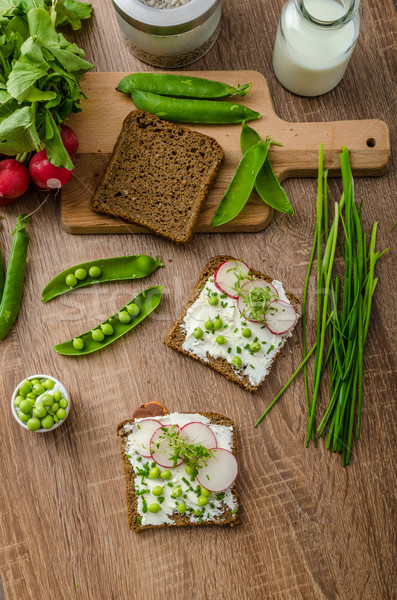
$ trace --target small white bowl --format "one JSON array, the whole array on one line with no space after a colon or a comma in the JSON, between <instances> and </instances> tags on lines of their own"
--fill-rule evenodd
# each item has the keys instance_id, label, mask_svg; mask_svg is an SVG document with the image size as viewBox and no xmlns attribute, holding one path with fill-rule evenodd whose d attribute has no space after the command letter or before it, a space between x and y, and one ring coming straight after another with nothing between
<instances>
[{"instance_id":1,"label":"small white bowl","mask_svg":"<svg viewBox=\"0 0 397 600\"><path fill-rule=\"evenodd\" d=\"M27 430L30 431L25 423L20 420L17 413L18 408L14 404L14 399L18 394L19 388L24 381L34 379L49 379L53 381L59 388L62 393L63 397L68 401L68 405L65 410L66 414L65 419L64 419L58 423L54 423L53 427L49 429L39 428L31 433L46 433L52 431L57 428L65 422L68 416L70 409L70 399L69 395L67 391L61 382L55 378L49 375L41 374L37 375L32 375L23 379L18 385L14 391L11 401L11 407L12 413L14 417L18 424ZM47 391L51 394L51 389Z\"/></svg>"}]
</instances>

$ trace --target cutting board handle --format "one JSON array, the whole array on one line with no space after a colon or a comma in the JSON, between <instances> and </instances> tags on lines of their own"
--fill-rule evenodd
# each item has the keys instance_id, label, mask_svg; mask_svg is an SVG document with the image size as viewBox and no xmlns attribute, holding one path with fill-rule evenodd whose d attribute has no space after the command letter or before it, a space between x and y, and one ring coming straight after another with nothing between
<instances>
[{"instance_id":1,"label":"cutting board handle","mask_svg":"<svg viewBox=\"0 0 397 600\"><path fill-rule=\"evenodd\" d=\"M314 176L317 171L319 144L324 143L324 166L328 169L331 176L340 175L339 156L342 146L346 146L350 153L352 170L354 175L380 176L387 171L390 154L390 135L386 123L380 120L370 120L311 123L289 123L279 119L280 130L271 135L278 141L283 143L284 147L274 147L270 154L270 158L275 172L281 181L291 177L301 177Z\"/></svg>"}]
</instances>

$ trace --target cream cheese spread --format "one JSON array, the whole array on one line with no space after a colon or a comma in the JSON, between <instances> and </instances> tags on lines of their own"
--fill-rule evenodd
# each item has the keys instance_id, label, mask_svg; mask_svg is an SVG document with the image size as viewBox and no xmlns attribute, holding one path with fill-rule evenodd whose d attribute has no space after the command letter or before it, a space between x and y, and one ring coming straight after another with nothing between
<instances>
[{"instance_id":1,"label":"cream cheese spread","mask_svg":"<svg viewBox=\"0 0 397 600\"><path fill-rule=\"evenodd\" d=\"M134 439L134 426L147 419L135 419L134 423L126 424L123 429L128 433L125 448L125 452L136 474L135 483L135 489L138 499L138 510L142 526L152 525L175 524L170 515L178 514L178 506L182 501L187 506L184 514L193 523L200 523L206 521L211 521L216 517L221 517L225 512L225 505L236 513L238 506L232 491L233 486L220 493L214 492L208 499L208 505L201 507L196 500L201 496L200 487L195 479L191 482L191 477L186 473L184 463L174 468L166 469L157 465L150 459L142 457L137 451L138 446ZM191 422L200 422L208 426L216 437L217 447L233 451L233 428L214 424L207 418L200 414L187 414L173 413L165 416L154 418L159 422L159 426L176 424L181 428ZM161 472L167 470L171 471L171 476L167 481L160 478L151 479L147 476L141 476L137 473L158 466ZM162 498L159 512L153 513L147 510L147 506L154 502L159 502L159 498L152 494L153 489L158 486L163 487ZM179 486L182 490L182 494L175 499L172 495L173 490ZM202 515L196 515L194 511L201 511Z\"/></svg>"},{"instance_id":2,"label":"cream cheese spread","mask_svg":"<svg viewBox=\"0 0 397 600\"><path fill-rule=\"evenodd\" d=\"M221 357L233 365L232 361L235 356L239 356L242 362L240 368L233 367L240 376L246 375L252 385L259 385L266 376L276 355L292 334L293 328L285 334L277 335L271 333L264 323L248 321L241 315L237 307L237 300L229 297L224 297L214 284L213 277L209 277L196 301L189 307L183 320L183 326L186 336L182 346L184 350L198 356L205 361L208 361L208 355L214 358ZM223 324L222 329L214 332L206 332L204 324L209 319L213 320L219 316ZM280 299L289 303L281 282L273 279L272 284L276 289ZM259 342L261 346L260 351L254 353L250 352L249 347L253 341ZM215 293L219 299L219 303L215 306L209 305L209 298ZM202 339L196 339L193 332L199 326L204 332ZM252 334L249 338L243 337L242 332L242 327L247 327L251 330ZM221 334L227 341L223 344L216 343L216 339Z\"/></svg>"}]
</instances>

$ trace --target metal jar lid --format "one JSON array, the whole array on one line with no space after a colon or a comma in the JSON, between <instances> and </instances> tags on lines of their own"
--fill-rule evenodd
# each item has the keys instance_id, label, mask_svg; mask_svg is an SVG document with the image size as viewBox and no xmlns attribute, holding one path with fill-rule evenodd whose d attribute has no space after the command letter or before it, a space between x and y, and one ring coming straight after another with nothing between
<instances>
[{"instance_id":1,"label":"metal jar lid","mask_svg":"<svg viewBox=\"0 0 397 600\"><path fill-rule=\"evenodd\" d=\"M213 13L217 10L221 3L221 0L191 0L186 4L177 8L161 9L150 7L137 0L112 0L115 9L122 19L136 29L154 35L159 35L164 36L181 34L192 30L206 22Z\"/></svg>"}]
</instances>

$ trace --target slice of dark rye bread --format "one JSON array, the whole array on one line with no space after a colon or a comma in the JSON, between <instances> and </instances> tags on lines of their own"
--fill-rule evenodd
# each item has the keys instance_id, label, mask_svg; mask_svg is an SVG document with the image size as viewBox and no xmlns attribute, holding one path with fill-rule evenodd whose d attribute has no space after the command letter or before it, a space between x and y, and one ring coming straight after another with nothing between
<instances>
[{"instance_id":1,"label":"slice of dark rye bread","mask_svg":"<svg viewBox=\"0 0 397 600\"><path fill-rule=\"evenodd\" d=\"M127 456L125 449L128 436L131 432L124 429L124 425L133 423L134 419L126 420L119 424L117 428L117 434L121 439L121 450L124 463L125 476L126 480L126 491L127 509L129 526L132 531L138 532L145 529L176 526L215 525L221 526L225 525L234 526L239 522L238 497L235 483L231 491L237 503L237 512L232 514L231 510L227 505L223 504L224 512L223 516L217 516L211 521L195 522L191 522L187 515L174 514L169 517L174 521L174 525L168 524L142 526L137 519L139 517L138 508L138 500L135 491L135 481L136 475L132 465ZM233 427L233 445L232 452L236 455L237 445L234 421L220 414L213 412L201 412L196 414L200 414L210 420L212 424Z\"/></svg>"},{"instance_id":2,"label":"slice of dark rye bread","mask_svg":"<svg viewBox=\"0 0 397 600\"><path fill-rule=\"evenodd\" d=\"M108 214L142 226L177 243L185 243L189 241L205 198L215 180L220 166L224 158L223 150L216 140L203 134L160 119L143 111L132 111L125 118L122 129L103 177L95 192L91 202L92 211Z\"/></svg>"},{"instance_id":3,"label":"slice of dark rye bread","mask_svg":"<svg viewBox=\"0 0 397 600\"><path fill-rule=\"evenodd\" d=\"M196 355L183 349L182 345L187 337L183 325L183 320L186 315L188 308L196 301L209 277L213 275L219 265L228 260L238 260L230 256L216 256L211 258L200 274L198 280L191 293L178 319L173 325L167 335L165 342L167 346L199 361L225 376L229 380L238 384L250 392L255 392L266 378L259 385L252 385L246 375L240 375L226 359L220 357L216 359L207 353L208 362ZM300 316L301 314L301 303L290 292L285 291L287 297L289 301L294 307ZM252 275L257 278L262 279L271 283L273 278L251 269ZM272 365L281 351L281 347L273 359Z\"/></svg>"}]
</instances>

